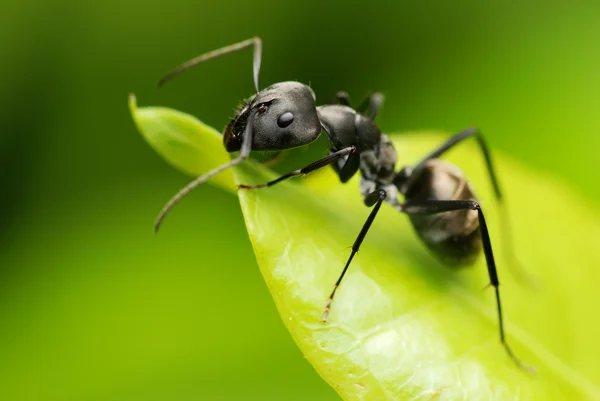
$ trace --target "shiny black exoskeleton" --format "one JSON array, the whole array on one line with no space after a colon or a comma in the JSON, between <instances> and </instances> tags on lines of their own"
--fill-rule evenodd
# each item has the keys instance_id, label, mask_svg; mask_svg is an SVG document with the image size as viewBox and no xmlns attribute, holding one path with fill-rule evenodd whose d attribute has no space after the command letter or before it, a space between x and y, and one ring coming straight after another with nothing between
<instances>
[{"instance_id":1,"label":"shiny black exoskeleton","mask_svg":"<svg viewBox=\"0 0 600 401\"><path fill-rule=\"evenodd\" d=\"M189 192L216 174L241 162L249 156L251 150L278 151L306 145L314 141L324 131L328 136L330 147L329 154L305 167L286 174L270 182L254 185L238 185L242 189L255 189L274 185L290 177L306 174L328 165L332 166L342 182L346 182L360 171L360 189L365 205L372 208L353 245L351 253L325 307L322 320L327 321L334 295L384 201L409 217L419 237L437 256L450 266L472 264L483 248L491 284L495 289L501 341L509 356L520 368L532 370L518 360L505 340L498 277L491 243L484 215L474 193L461 171L453 165L439 159L442 154L465 139L472 137L476 139L484 156L496 197L500 200L501 194L487 147L478 130L470 128L455 135L412 167L406 166L396 171L396 152L390 140L380 131L374 120L384 97L380 94L373 94L364 105L357 110L350 107L348 96L342 92L338 93L339 104L316 106L314 92L306 85L296 82L283 82L272 85L261 91L258 84L262 47L259 37L248 40L210 52L188 61L165 76L159 84L163 83L185 70L207 60L249 47L254 46L254 79L256 94L241 107L225 129L223 139L227 152L240 152L237 157L191 182L170 200L160 214L155 226L157 230L168 211Z\"/></svg>"}]
</instances>

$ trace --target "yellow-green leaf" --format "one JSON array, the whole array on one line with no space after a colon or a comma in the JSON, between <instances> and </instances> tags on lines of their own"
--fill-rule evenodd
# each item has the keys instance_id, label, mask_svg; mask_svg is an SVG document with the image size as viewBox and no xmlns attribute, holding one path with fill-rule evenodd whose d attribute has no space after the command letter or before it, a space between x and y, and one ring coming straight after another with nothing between
<instances>
[{"instance_id":1,"label":"yellow-green leaf","mask_svg":"<svg viewBox=\"0 0 600 401\"><path fill-rule=\"evenodd\" d=\"M258 263L285 325L316 371L347 400L428 400L432 399L499 400L563 400L600 399L598 362L600 354L600 326L597 322L598 299L595 284L600 280L600 252L596 243L600 237L600 217L598 211L565 185L494 153L510 212L515 250L532 282L524 283L515 279L505 252L507 244L500 241L500 216L492 195L481 155L476 146L466 144L449 153L449 159L461 167L474 184L488 219L498 264L508 341L521 359L537 368L537 376L517 369L500 345L493 291L483 289L489 281L483 257L471 268L452 270L438 262L419 241L405 216L384 205L337 293L326 325L320 321L325 303L369 210L362 203L355 179L343 186L329 169L312 174L305 180L296 180L260 190L237 192ZM167 160L185 172L198 175L227 160L228 156L214 132L194 119L179 112L160 108L136 109L133 102L131 109L140 130ZM401 163L412 164L443 140L440 134L416 133L393 137ZM251 161L234 170L236 183L259 183L275 177L274 173ZM215 183L235 194L232 177L224 175ZM191 141L187 148L180 128ZM173 152L173 138L180 148Z\"/></svg>"},{"instance_id":2,"label":"yellow-green leaf","mask_svg":"<svg viewBox=\"0 0 600 401\"><path fill-rule=\"evenodd\" d=\"M153 107L137 108L135 95L131 94L129 98L129 108L138 129L148 143L171 165L189 175L198 176L206 171L207 166L217 166L227 162L229 158L228 154L223 150L221 134L213 128L206 125L191 115L163 107ZM210 179L212 184L231 191L235 190L231 171L227 171Z\"/></svg>"}]
</instances>

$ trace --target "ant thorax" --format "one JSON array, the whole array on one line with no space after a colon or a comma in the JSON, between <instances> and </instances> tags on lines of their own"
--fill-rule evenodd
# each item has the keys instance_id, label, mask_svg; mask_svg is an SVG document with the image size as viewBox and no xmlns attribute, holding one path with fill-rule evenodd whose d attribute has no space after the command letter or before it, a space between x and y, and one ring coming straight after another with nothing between
<instances>
[{"instance_id":1,"label":"ant thorax","mask_svg":"<svg viewBox=\"0 0 600 401\"><path fill-rule=\"evenodd\" d=\"M317 107L317 112L322 126L329 138L331 153L350 146L354 146L356 151L338 160L332 164L341 181L346 182L359 170L362 177L377 184L385 185L392 184L394 176L394 171L396 160L396 153L392 143L387 136L383 134L371 118L357 112L353 109L344 105L326 105Z\"/></svg>"}]
</instances>

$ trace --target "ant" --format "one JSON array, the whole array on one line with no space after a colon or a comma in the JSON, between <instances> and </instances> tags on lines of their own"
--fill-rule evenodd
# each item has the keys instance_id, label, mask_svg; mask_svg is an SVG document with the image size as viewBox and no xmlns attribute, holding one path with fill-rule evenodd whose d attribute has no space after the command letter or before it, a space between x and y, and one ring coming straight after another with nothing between
<instances>
[{"instance_id":1,"label":"ant","mask_svg":"<svg viewBox=\"0 0 600 401\"><path fill-rule=\"evenodd\" d=\"M396 154L393 144L374 122L378 110L383 102L383 95L374 92L357 110L350 107L349 96L344 92L337 92L337 104L316 106L314 90L302 83L289 81L274 84L261 91L258 86L262 49L262 39L256 37L206 53L184 63L167 74L159 82L159 87L182 72L208 60L253 46L253 75L256 94L243 103L224 130L223 141L227 152L239 152L237 157L196 179L178 192L163 208L155 224L155 233L168 212L187 194L213 176L240 163L249 157L251 151L279 151L306 145L316 140L324 130L329 140L329 155L269 182L253 185L238 185L239 189L250 190L272 186L294 176L304 175L330 164L344 184L360 171L360 191L365 205L372 208L354 243L349 257L330 295L323 312L322 321L327 321L336 291L376 217L384 201L408 216L417 234L429 249L446 264L452 266L473 264L483 248L491 285L495 290L500 339L508 355L517 366L527 371L534 372L533 368L522 363L509 347L505 336L497 270L484 213L463 173L454 165L439 159L445 152L469 138L475 138L483 155L496 198L500 201L502 196L488 148L479 130L470 128L456 134L412 167L406 166L395 172ZM399 202L399 195L404 197L404 202Z\"/></svg>"}]
</instances>

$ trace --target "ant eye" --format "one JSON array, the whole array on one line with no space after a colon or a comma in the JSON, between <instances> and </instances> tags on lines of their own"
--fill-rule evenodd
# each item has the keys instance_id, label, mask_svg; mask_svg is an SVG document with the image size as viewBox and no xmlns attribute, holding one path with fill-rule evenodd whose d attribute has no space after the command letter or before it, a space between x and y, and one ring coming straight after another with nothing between
<instances>
[{"instance_id":1,"label":"ant eye","mask_svg":"<svg viewBox=\"0 0 600 401\"><path fill-rule=\"evenodd\" d=\"M294 119L294 115L290 112L286 112L279 116L277 123L280 128L284 128L288 126L292 123Z\"/></svg>"},{"instance_id":2,"label":"ant eye","mask_svg":"<svg viewBox=\"0 0 600 401\"><path fill-rule=\"evenodd\" d=\"M260 113L264 113L266 111L267 107L263 104L261 104L258 109L258 110Z\"/></svg>"}]
</instances>

